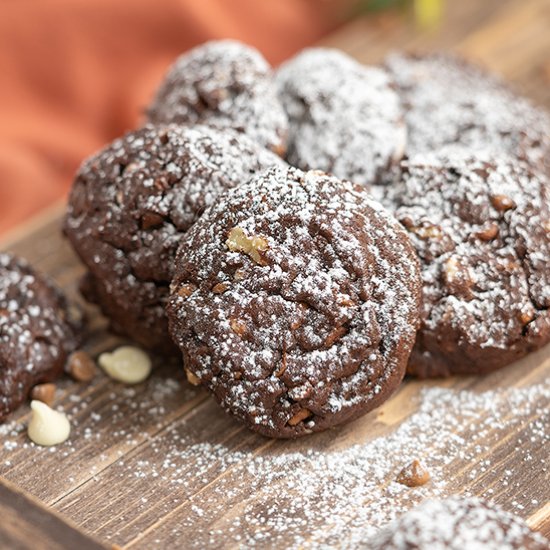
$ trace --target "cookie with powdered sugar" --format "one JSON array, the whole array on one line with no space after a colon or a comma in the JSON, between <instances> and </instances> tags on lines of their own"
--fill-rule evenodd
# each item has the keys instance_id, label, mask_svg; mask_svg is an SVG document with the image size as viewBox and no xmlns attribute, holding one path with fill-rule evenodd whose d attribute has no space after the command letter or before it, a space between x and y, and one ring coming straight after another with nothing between
<instances>
[{"instance_id":1,"label":"cookie with powdered sugar","mask_svg":"<svg viewBox=\"0 0 550 550\"><path fill-rule=\"evenodd\" d=\"M74 306L70 306L63 294L48 278L34 270L26 261L10 254L0 253L0 423L11 412L23 403L34 385L53 381L61 375L68 357L77 347L81 339L83 324L82 312Z\"/></svg>"},{"instance_id":2,"label":"cookie with powdered sugar","mask_svg":"<svg viewBox=\"0 0 550 550\"><path fill-rule=\"evenodd\" d=\"M530 101L515 94L502 81L479 68L457 57L447 54L418 55L394 54L386 59L385 66L392 75L404 105L408 131L407 154L431 152L446 146L461 146L473 152L485 151L496 154L506 154L527 160L534 167L550 175L550 115L542 109L534 106Z\"/></svg>"},{"instance_id":3,"label":"cookie with powdered sugar","mask_svg":"<svg viewBox=\"0 0 550 550\"><path fill-rule=\"evenodd\" d=\"M305 172L290 167L270 169L222 196L188 232L180 245L167 309L172 337L182 350L189 380L207 386L224 408L253 430L272 437L290 438L325 429L353 419L381 404L396 388L403 377L418 323L420 292L418 261L404 230L377 202L372 201L362 188L317 171Z\"/></svg>"},{"instance_id":4,"label":"cookie with powdered sugar","mask_svg":"<svg viewBox=\"0 0 550 550\"><path fill-rule=\"evenodd\" d=\"M220 192L246 181L258 171L283 162L279 157L252 142L247 136L230 131L220 131L208 127L158 126L148 125L117 140L83 163L73 184L64 225L64 231L88 270L82 285L85 296L100 305L115 331L128 336L144 346L169 354L178 352L169 338L164 310L176 250L182 236Z\"/></svg>"},{"instance_id":5,"label":"cookie with powdered sugar","mask_svg":"<svg viewBox=\"0 0 550 550\"><path fill-rule=\"evenodd\" d=\"M481 374L501 367L550 342L550 195L544 177L533 171L528 164L513 158L475 155L455 150L444 155L416 155L404 164L402 179L391 189L389 202L397 218L407 230L421 260L423 285L423 305L422 322L408 368L409 372L421 377L449 375L454 373Z\"/></svg>"},{"instance_id":6,"label":"cookie with powdered sugar","mask_svg":"<svg viewBox=\"0 0 550 550\"><path fill-rule=\"evenodd\" d=\"M475 498L454 496L441 500L428 499L384 528L366 543L365 549L374 550L547 550L550 546L550 542L540 534L531 530L522 519L494 505Z\"/></svg>"},{"instance_id":7,"label":"cookie with powdered sugar","mask_svg":"<svg viewBox=\"0 0 550 550\"><path fill-rule=\"evenodd\" d=\"M285 152L288 127L288 121L276 94L271 67L256 49L236 41L223 40L208 42L191 50L180 57L168 71L148 109L148 119L154 123L204 124L219 128L228 128L247 134L258 143L282 156Z\"/></svg>"},{"instance_id":8,"label":"cookie with powdered sugar","mask_svg":"<svg viewBox=\"0 0 550 550\"><path fill-rule=\"evenodd\" d=\"M319 169L363 185L375 184L397 162L403 157L406 139L406 130L399 98L388 74L381 68L363 66L342 52L323 48L305 50L281 66L276 74L279 95L289 118L290 129L287 159L289 163L302 169Z\"/></svg>"}]
</instances>

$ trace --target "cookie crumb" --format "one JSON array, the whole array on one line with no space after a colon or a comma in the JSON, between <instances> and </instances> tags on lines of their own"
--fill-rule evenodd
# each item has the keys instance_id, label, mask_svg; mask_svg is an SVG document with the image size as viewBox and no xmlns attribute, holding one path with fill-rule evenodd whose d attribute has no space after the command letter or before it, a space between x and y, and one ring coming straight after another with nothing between
<instances>
[{"instance_id":1,"label":"cookie crumb","mask_svg":"<svg viewBox=\"0 0 550 550\"><path fill-rule=\"evenodd\" d=\"M401 484L411 488L425 485L431 478L430 474L418 459L414 459L413 461L402 469L396 477L396 481Z\"/></svg>"}]
</instances>

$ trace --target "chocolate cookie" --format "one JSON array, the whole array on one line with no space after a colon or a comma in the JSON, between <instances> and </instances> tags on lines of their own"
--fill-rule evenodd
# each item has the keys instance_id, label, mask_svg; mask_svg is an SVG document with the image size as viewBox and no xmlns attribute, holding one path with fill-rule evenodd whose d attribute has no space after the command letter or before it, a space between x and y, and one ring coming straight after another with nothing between
<instances>
[{"instance_id":1,"label":"chocolate cookie","mask_svg":"<svg viewBox=\"0 0 550 550\"><path fill-rule=\"evenodd\" d=\"M405 55L392 55L386 61L386 67L393 76L404 104L408 129L407 153L411 154L436 151L442 147L460 145L472 151L485 151L525 158L534 166L550 175L550 115L541 109L536 108L527 100L514 93L500 80L459 58L443 54L425 56Z\"/></svg>"},{"instance_id":2,"label":"chocolate cookie","mask_svg":"<svg viewBox=\"0 0 550 550\"><path fill-rule=\"evenodd\" d=\"M253 430L272 437L292 438L352 420L384 402L402 380L418 322L420 287L417 259L408 237L396 221L359 187L318 172L305 172L290 168L272 168L224 195L218 203L209 208L183 239L178 253L168 308L171 334L182 351L189 380L208 386L222 406Z\"/></svg>"},{"instance_id":3,"label":"chocolate cookie","mask_svg":"<svg viewBox=\"0 0 550 550\"><path fill-rule=\"evenodd\" d=\"M512 158L473 156L456 151L451 155L417 155L404 164L403 178L392 188L392 201L396 216L408 232L421 260L424 304L421 325L407 371L421 377L443 376L455 373L485 373L505 365L550 341L550 197L544 178L531 171L527 164Z\"/></svg>"},{"instance_id":4,"label":"chocolate cookie","mask_svg":"<svg viewBox=\"0 0 550 550\"><path fill-rule=\"evenodd\" d=\"M34 385L55 380L62 373L68 356L79 344L82 328L82 316L79 310L70 306L59 289L48 279L34 270L25 261L10 254L0 253L0 423L26 399L31 389Z\"/></svg>"},{"instance_id":5,"label":"chocolate cookie","mask_svg":"<svg viewBox=\"0 0 550 550\"><path fill-rule=\"evenodd\" d=\"M283 164L280 158L257 145L244 135L199 126L191 128L180 126L153 127L149 125L118 139L84 163L77 174L70 196L64 229L74 248L88 269L88 273L83 282L83 290L87 298L99 304L117 332L127 335L144 346L165 353L178 352L169 337L164 310L175 252L181 237L221 191L247 181L256 171L277 164Z\"/></svg>"},{"instance_id":6,"label":"chocolate cookie","mask_svg":"<svg viewBox=\"0 0 550 550\"><path fill-rule=\"evenodd\" d=\"M401 159L405 150L406 130L399 98L387 73L379 68L362 66L350 57L336 50L318 48L306 50L280 67L276 75L280 97L290 122L289 140L287 160L293 165L305 170L320 169L365 186L380 178L389 167Z\"/></svg>"},{"instance_id":7,"label":"chocolate cookie","mask_svg":"<svg viewBox=\"0 0 550 550\"><path fill-rule=\"evenodd\" d=\"M548 550L550 542L538 533L531 530L522 519L492 504L486 503L478 499L454 496L443 500L427 500L384 528L367 543L366 547L370 550L535 550Z\"/></svg>"},{"instance_id":8,"label":"chocolate cookie","mask_svg":"<svg viewBox=\"0 0 550 550\"><path fill-rule=\"evenodd\" d=\"M277 98L271 75L271 67L259 52L253 48L235 41L224 40L208 42L181 56L168 71L148 111L149 120L154 123L206 124L218 128L230 128L247 134L255 141L280 155L285 154L288 125L286 116Z\"/></svg>"}]
</instances>

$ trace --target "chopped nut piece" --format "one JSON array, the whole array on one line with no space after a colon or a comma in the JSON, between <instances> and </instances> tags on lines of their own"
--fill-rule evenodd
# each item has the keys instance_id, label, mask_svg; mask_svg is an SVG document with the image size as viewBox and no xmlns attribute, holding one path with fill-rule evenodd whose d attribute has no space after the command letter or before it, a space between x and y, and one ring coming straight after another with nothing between
<instances>
[{"instance_id":1,"label":"chopped nut piece","mask_svg":"<svg viewBox=\"0 0 550 550\"><path fill-rule=\"evenodd\" d=\"M235 281L239 281L243 280L246 276L246 270L242 268L240 268L235 271L234 278Z\"/></svg>"},{"instance_id":2,"label":"chopped nut piece","mask_svg":"<svg viewBox=\"0 0 550 550\"><path fill-rule=\"evenodd\" d=\"M152 364L148 355L138 348L131 346L123 346L111 353L104 353L100 355L98 360L99 364L111 378L129 384L136 384L145 380L149 375L152 369Z\"/></svg>"},{"instance_id":3,"label":"chopped nut piece","mask_svg":"<svg viewBox=\"0 0 550 550\"><path fill-rule=\"evenodd\" d=\"M196 386L200 385L201 381L199 377L198 377L192 372L186 368L184 369L188 382L192 385Z\"/></svg>"},{"instance_id":4,"label":"chopped nut piece","mask_svg":"<svg viewBox=\"0 0 550 550\"><path fill-rule=\"evenodd\" d=\"M177 292L178 295L185 298L190 296L197 288L195 285L191 284L183 284Z\"/></svg>"},{"instance_id":5,"label":"chopped nut piece","mask_svg":"<svg viewBox=\"0 0 550 550\"><path fill-rule=\"evenodd\" d=\"M154 212L145 212L141 218L141 225L142 229L146 230L158 227L162 225L165 219L159 214Z\"/></svg>"},{"instance_id":6,"label":"chopped nut piece","mask_svg":"<svg viewBox=\"0 0 550 550\"><path fill-rule=\"evenodd\" d=\"M424 224L424 225L413 227L408 228L416 234L423 240L434 239L441 240L442 236L441 230L438 226L434 225Z\"/></svg>"},{"instance_id":7,"label":"chopped nut piece","mask_svg":"<svg viewBox=\"0 0 550 550\"><path fill-rule=\"evenodd\" d=\"M70 434L70 424L65 414L56 411L52 409L46 404L34 399L31 403L32 416L28 426L27 432L30 439L38 445L45 446L51 446L59 444L67 440Z\"/></svg>"},{"instance_id":8,"label":"chopped nut piece","mask_svg":"<svg viewBox=\"0 0 550 550\"><path fill-rule=\"evenodd\" d=\"M499 231L499 227L497 223L492 223L487 225L481 230L474 234L476 237L483 241L490 241L498 235Z\"/></svg>"},{"instance_id":9,"label":"chopped nut piece","mask_svg":"<svg viewBox=\"0 0 550 550\"><path fill-rule=\"evenodd\" d=\"M459 273L459 264L457 259L455 256L451 256L444 264L444 277L447 283L451 283L455 281Z\"/></svg>"},{"instance_id":10,"label":"chopped nut piece","mask_svg":"<svg viewBox=\"0 0 550 550\"><path fill-rule=\"evenodd\" d=\"M515 202L509 197L505 195L493 195L490 200L495 209L502 212L510 209L516 206Z\"/></svg>"},{"instance_id":11,"label":"chopped nut piece","mask_svg":"<svg viewBox=\"0 0 550 550\"><path fill-rule=\"evenodd\" d=\"M212 292L216 294L221 294L225 292L229 288L229 284L224 282L222 283L218 283L212 288Z\"/></svg>"},{"instance_id":12,"label":"chopped nut piece","mask_svg":"<svg viewBox=\"0 0 550 550\"><path fill-rule=\"evenodd\" d=\"M529 308L531 309L524 310L520 312L519 317L521 323L525 325L532 321L535 317L535 311L533 308Z\"/></svg>"},{"instance_id":13,"label":"chopped nut piece","mask_svg":"<svg viewBox=\"0 0 550 550\"><path fill-rule=\"evenodd\" d=\"M447 259L443 265L443 269L442 276L445 283L453 294L467 297L471 295L471 289L473 282L469 268L461 263L460 259L455 256L452 256Z\"/></svg>"},{"instance_id":14,"label":"chopped nut piece","mask_svg":"<svg viewBox=\"0 0 550 550\"><path fill-rule=\"evenodd\" d=\"M263 254L268 248L267 241L263 238L258 236L248 237L242 229L238 227L234 227L229 233L226 245L232 252L243 252L249 256L253 261L260 265L267 265Z\"/></svg>"},{"instance_id":15,"label":"chopped nut piece","mask_svg":"<svg viewBox=\"0 0 550 550\"><path fill-rule=\"evenodd\" d=\"M96 375L97 371L95 363L89 354L82 349L71 354L68 359L67 368L69 375L78 381L85 382L91 381Z\"/></svg>"},{"instance_id":16,"label":"chopped nut piece","mask_svg":"<svg viewBox=\"0 0 550 550\"><path fill-rule=\"evenodd\" d=\"M424 485L432 478L429 473L425 468L416 458L415 460L401 470L397 476L396 481L401 484L411 488Z\"/></svg>"},{"instance_id":17,"label":"chopped nut piece","mask_svg":"<svg viewBox=\"0 0 550 550\"><path fill-rule=\"evenodd\" d=\"M286 370L287 368L287 362L286 345L283 346L282 357L282 363L280 367L274 373L275 377L281 377Z\"/></svg>"},{"instance_id":18,"label":"chopped nut piece","mask_svg":"<svg viewBox=\"0 0 550 550\"><path fill-rule=\"evenodd\" d=\"M301 409L288 420L288 425L293 426L294 426L306 419L312 416L313 413L307 409L303 408L305 409Z\"/></svg>"},{"instance_id":19,"label":"chopped nut piece","mask_svg":"<svg viewBox=\"0 0 550 550\"><path fill-rule=\"evenodd\" d=\"M56 387L55 384L49 383L35 385L31 392L31 399L34 400L40 401L50 406L53 402L55 398Z\"/></svg>"},{"instance_id":20,"label":"chopped nut piece","mask_svg":"<svg viewBox=\"0 0 550 550\"><path fill-rule=\"evenodd\" d=\"M230 324L231 328L233 332L240 336L242 336L247 333L248 330L246 325L243 321L236 319L231 319Z\"/></svg>"}]
</instances>

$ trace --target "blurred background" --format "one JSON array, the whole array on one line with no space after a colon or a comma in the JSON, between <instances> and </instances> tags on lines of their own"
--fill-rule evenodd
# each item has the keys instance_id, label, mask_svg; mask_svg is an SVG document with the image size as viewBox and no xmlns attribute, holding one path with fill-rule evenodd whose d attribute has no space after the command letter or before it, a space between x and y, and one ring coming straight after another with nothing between
<instances>
[{"instance_id":1,"label":"blurred background","mask_svg":"<svg viewBox=\"0 0 550 550\"><path fill-rule=\"evenodd\" d=\"M64 197L81 160L115 137L138 124L144 108L169 64L182 52L208 39L235 38L257 47L275 66L302 48L315 43L341 48L363 62L378 63L389 50L404 47L415 50L453 49L521 84L524 92L543 104L550 105L550 0L241 0L2 0L0 10L0 235Z\"/></svg>"}]
</instances>

